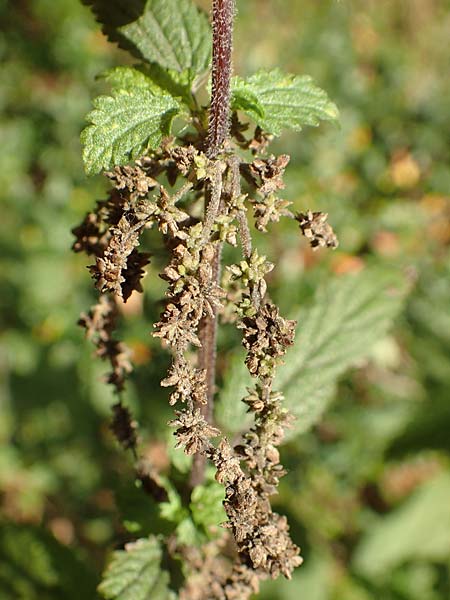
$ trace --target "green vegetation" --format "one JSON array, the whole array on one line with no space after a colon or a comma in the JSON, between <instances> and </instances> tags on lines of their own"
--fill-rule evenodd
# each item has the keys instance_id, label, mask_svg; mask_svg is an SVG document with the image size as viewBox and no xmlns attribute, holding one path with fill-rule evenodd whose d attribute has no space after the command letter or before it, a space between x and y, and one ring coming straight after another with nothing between
<instances>
[{"instance_id":1,"label":"green vegetation","mask_svg":"<svg viewBox=\"0 0 450 600\"><path fill-rule=\"evenodd\" d=\"M260 597L269 600L445 600L450 595L449 437L450 335L448 306L450 297L450 150L448 145L450 88L447 79L449 15L445 0L361 2L241 0L235 34L236 72L242 76L262 69L311 74L341 110L341 128L326 124L276 139L274 151L291 154L284 195L296 210L328 210L341 244L335 253L313 252L290 223L269 224L269 235L257 237L257 243L277 266L271 275L271 294L285 315L299 320L296 347L288 353L280 377L289 407L298 417L281 451L288 473L274 502L277 512L288 515L293 539L301 546L305 562L291 580L265 583ZM130 459L117 445L108 427L114 396L102 381L106 368L91 357L92 348L75 325L80 312L95 301L83 259L70 253L71 230L91 207L93 198L105 198L106 182L100 177L85 179L78 140L93 97L102 94L85 135L101 135L103 106L121 102L127 80L140 100L155 91L139 84L140 72L116 67L130 59L102 36L88 9L74 0L30 0L11 4L0 0L4 33L0 43L3 76L0 85L1 120L0 191L2 202L0 273L1 288L0 381L0 587L3 600L92 598L111 555L130 573L129 593L149 594L147 589L132 591L134 568L152 573L145 584L169 598L166 579L156 568L161 556L156 536L175 528L187 543L203 544L218 533L213 524L222 521L220 488L210 473L187 511L174 488L165 503L153 504L135 482ZM159 382L170 361L150 334L150 324L158 320L166 285L157 276L167 263L160 243L150 235L148 240L153 256L144 284L146 300L124 304L125 321L119 334L132 349L136 370L127 385L126 400L140 424L146 456L176 483L190 470L189 458L176 451L166 424L173 415ZM220 338L218 422L232 434L244 416L235 394L250 382L241 368L240 336L228 327ZM277 135L290 115L272 111L256 93L261 83L256 75L234 84L234 104ZM172 75L153 74L154 85L180 98L206 62L183 52L180 59L165 52ZM109 166L111 158L131 156L115 139L109 157L89 155L92 173ZM122 38L140 54L150 52L125 28ZM107 578L102 585L105 598L126 598ZM133 550L130 566L117 549L147 536ZM162 100L158 119L171 120L173 106ZM334 106L324 97L319 118L335 115ZM137 141L133 156L151 140L151 134ZM311 85L301 77L289 81L294 86ZM205 37L201 44L205 57L210 48ZM177 586L178 574L171 573L171 585ZM106 77L94 82L95 75L107 71Z\"/></svg>"}]
</instances>

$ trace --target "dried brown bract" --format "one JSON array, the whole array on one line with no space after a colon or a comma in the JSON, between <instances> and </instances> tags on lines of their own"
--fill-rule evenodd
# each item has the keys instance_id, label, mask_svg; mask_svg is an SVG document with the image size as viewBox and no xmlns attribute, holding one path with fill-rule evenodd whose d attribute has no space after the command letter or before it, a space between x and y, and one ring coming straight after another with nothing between
<instances>
[{"instance_id":1,"label":"dried brown bract","mask_svg":"<svg viewBox=\"0 0 450 600\"><path fill-rule=\"evenodd\" d=\"M216 467L216 480L225 487L226 530L230 532L235 545L232 555L224 558L219 549L209 564L221 564L221 570L209 570L203 579L197 576L206 569L193 566L185 588L193 598L246 599L258 589L260 580L282 574L288 578L300 562L299 549L291 539L286 519L272 511L270 500L285 472L278 448L292 419L282 406L283 396L272 389L276 369L294 339L296 323L281 316L278 307L266 299L266 276L275 266L253 248L247 214L252 208L260 232L283 216L291 217L289 202L276 197L275 192L283 187L282 175L289 160L287 156L257 159L247 165L231 154L208 159L194 145L176 146L168 142L159 156L140 159L135 167L116 169L107 175L115 187L74 232L78 236L73 248L96 256L96 264L90 268L101 294L98 305L80 319L101 358L109 359L112 369L107 379L120 393L131 370L128 353L124 345L113 337L116 317L115 297L127 299L133 291L142 292L141 282L149 259L148 253L140 250L143 230L156 225L164 237L169 255L169 261L160 276L167 282L165 306L153 332L172 353L172 365L160 385L171 388L169 403L183 405L170 425L175 428L176 446L194 457L194 469L208 460ZM213 424L211 406L214 390L209 361L216 349L215 335L216 319L220 310L242 331L242 343L247 352L245 364L257 383L243 400L255 417L253 426L234 447ZM136 423L120 400L113 408L112 430L121 445L137 454ZM335 236L320 212L297 216L304 233L317 245L336 246ZM243 260L227 267L225 289L219 285L221 248L225 242L235 246L239 240L242 246ZM158 182L158 173L167 173L175 167L185 181L173 194ZM188 198L205 196L207 207L203 221L190 214ZM145 480L152 496L164 498L163 489L150 466L150 474ZM243 174L258 201L253 200L240 190Z\"/></svg>"},{"instance_id":2,"label":"dried brown bract","mask_svg":"<svg viewBox=\"0 0 450 600\"><path fill-rule=\"evenodd\" d=\"M136 452L137 442L137 422L133 420L129 409L120 402L114 404L112 408L113 416L110 427L119 443L120 443L125 450L130 449Z\"/></svg>"},{"instance_id":3,"label":"dried brown bract","mask_svg":"<svg viewBox=\"0 0 450 600\"><path fill-rule=\"evenodd\" d=\"M161 381L162 387L175 387L175 391L172 392L169 399L169 404L174 406L178 401L187 402L192 399L195 404L207 404L206 391L206 371L194 368L182 355L173 362L173 363L166 378Z\"/></svg>"},{"instance_id":4,"label":"dried brown bract","mask_svg":"<svg viewBox=\"0 0 450 600\"><path fill-rule=\"evenodd\" d=\"M271 194L258 200L252 200L253 204L255 220L255 225L258 230L262 232L267 232L267 227L270 222L278 222L282 216L291 216L291 212L287 209L292 203L289 201L279 198L273 194Z\"/></svg>"},{"instance_id":5,"label":"dried brown bract","mask_svg":"<svg viewBox=\"0 0 450 600\"><path fill-rule=\"evenodd\" d=\"M264 155L274 137L273 135L263 131L259 126L257 126L252 140L250 141L248 146L254 155Z\"/></svg>"},{"instance_id":6,"label":"dried brown bract","mask_svg":"<svg viewBox=\"0 0 450 600\"><path fill-rule=\"evenodd\" d=\"M125 190L130 194L130 199L134 199L141 196L146 196L150 190L154 189L158 185L156 180L149 176L141 167L137 165L133 167L128 165L124 166L116 166L113 171L105 173L117 190Z\"/></svg>"},{"instance_id":7,"label":"dried brown bract","mask_svg":"<svg viewBox=\"0 0 450 600\"><path fill-rule=\"evenodd\" d=\"M309 211L305 213L300 213L295 216L295 218L299 223L302 233L308 240L312 248L316 249L320 247L328 247L334 249L338 247L338 240L332 228L327 221L328 213L316 212Z\"/></svg>"},{"instance_id":8,"label":"dried brown bract","mask_svg":"<svg viewBox=\"0 0 450 600\"><path fill-rule=\"evenodd\" d=\"M127 199L118 191L114 189L109 192L108 200L98 201L95 209L92 213L87 213L81 224L74 228L71 232L77 237L71 248L76 252L84 252L89 255L101 256L107 244L110 237L109 227L116 224L120 219Z\"/></svg>"},{"instance_id":9,"label":"dried brown bract","mask_svg":"<svg viewBox=\"0 0 450 600\"><path fill-rule=\"evenodd\" d=\"M277 157L273 155L266 159L258 158L248 165L244 165L241 169L246 179L251 182L261 195L267 196L285 187L283 177L286 168L290 160L289 155L281 155Z\"/></svg>"},{"instance_id":10,"label":"dried brown bract","mask_svg":"<svg viewBox=\"0 0 450 600\"><path fill-rule=\"evenodd\" d=\"M126 301L134 290L142 291L140 280L144 274L143 268L149 263L149 254L137 252L136 247L139 243L139 235L141 226L132 226L124 215L117 226L110 229L111 237L107 246L104 250L103 256L98 256L95 265L89 267L93 277L96 281L96 286L101 293L110 292L120 297Z\"/></svg>"},{"instance_id":11,"label":"dried brown bract","mask_svg":"<svg viewBox=\"0 0 450 600\"><path fill-rule=\"evenodd\" d=\"M287 347L293 344L295 333L296 321L287 320L280 317L278 308L274 304L266 303L251 317L244 317L237 327L244 331L243 346L248 350L246 364L251 374L258 377L263 378L271 375L278 359L285 354Z\"/></svg>"},{"instance_id":12,"label":"dried brown bract","mask_svg":"<svg viewBox=\"0 0 450 600\"><path fill-rule=\"evenodd\" d=\"M125 382L128 375L132 370L132 366L130 360L130 351L123 342L114 339L113 334L117 317L117 309L114 300L104 295L101 295L97 304L93 306L87 314L81 314L78 324L86 330L86 337L91 340L96 347L96 355L102 359L110 362L111 370L107 376L106 381L114 386L117 392L121 392L124 388Z\"/></svg>"},{"instance_id":13,"label":"dried brown bract","mask_svg":"<svg viewBox=\"0 0 450 600\"><path fill-rule=\"evenodd\" d=\"M205 453L210 447L210 438L219 436L222 433L218 429L209 425L199 409L188 408L181 411L175 411L177 418L169 423L171 427L176 427L175 435L177 439L177 448L183 447L186 454L190 455L199 452Z\"/></svg>"}]
</instances>

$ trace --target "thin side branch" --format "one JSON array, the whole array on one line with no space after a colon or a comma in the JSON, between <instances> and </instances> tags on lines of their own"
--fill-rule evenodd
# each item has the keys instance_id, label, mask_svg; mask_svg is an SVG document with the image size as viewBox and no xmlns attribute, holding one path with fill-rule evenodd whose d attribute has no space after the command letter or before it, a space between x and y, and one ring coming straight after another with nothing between
<instances>
[{"instance_id":1,"label":"thin side branch","mask_svg":"<svg viewBox=\"0 0 450 600\"><path fill-rule=\"evenodd\" d=\"M220 161L215 162L211 183L211 194L206 208L204 222L202 237L202 243L206 243L209 239L213 225L218 214L222 195L222 172L223 170Z\"/></svg>"}]
</instances>

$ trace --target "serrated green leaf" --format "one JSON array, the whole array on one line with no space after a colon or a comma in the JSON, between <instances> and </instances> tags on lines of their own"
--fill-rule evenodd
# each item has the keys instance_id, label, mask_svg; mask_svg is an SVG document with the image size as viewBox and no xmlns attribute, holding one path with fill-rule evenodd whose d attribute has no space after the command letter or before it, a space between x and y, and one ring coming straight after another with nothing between
<instances>
[{"instance_id":1,"label":"serrated green leaf","mask_svg":"<svg viewBox=\"0 0 450 600\"><path fill-rule=\"evenodd\" d=\"M134 89L122 89L116 92L111 96L100 96L94 100L94 110L87 115L87 119L91 124L82 131L81 139L83 146L83 158L86 172L91 175L114 166L124 164L144 153L149 148L157 148L163 136L169 134L172 120L179 111L179 105L175 99L167 95L156 95L152 86L144 87L142 78L136 78L140 84Z\"/></svg>"},{"instance_id":2,"label":"serrated green leaf","mask_svg":"<svg viewBox=\"0 0 450 600\"><path fill-rule=\"evenodd\" d=\"M196 7L194 3L189 0L148 0L143 15L136 21L120 28L120 32L135 44L145 59L149 62L155 62L163 67L177 71L190 70L194 73L198 73L207 68L210 60L211 42L211 31L207 16Z\"/></svg>"},{"instance_id":3,"label":"serrated green leaf","mask_svg":"<svg viewBox=\"0 0 450 600\"><path fill-rule=\"evenodd\" d=\"M368 268L361 272L335 278L319 290L310 308L300 311L297 316L298 328L294 350L287 353L284 364L279 370L277 385L285 393L285 405L298 418L288 436L305 432L319 420L333 396L333 388L338 379L348 368L367 356L375 342L385 334L402 307L407 288L402 274Z\"/></svg>"},{"instance_id":4,"label":"serrated green leaf","mask_svg":"<svg viewBox=\"0 0 450 600\"><path fill-rule=\"evenodd\" d=\"M110 40L117 42L119 46L129 51L135 56L151 63L157 63L164 68L180 72L188 70L194 75L205 70L209 66L211 50L211 31L207 15L203 12L190 0L130 0L124 3L120 0L83 0L84 3L90 6L103 26L103 30Z\"/></svg>"},{"instance_id":5,"label":"serrated green leaf","mask_svg":"<svg viewBox=\"0 0 450 600\"><path fill-rule=\"evenodd\" d=\"M113 91L122 91L120 90L131 92L138 89L143 89L151 92L156 95L163 95L161 87L156 84L153 80L140 70L136 68L127 66L119 66L107 70L98 77L109 83Z\"/></svg>"},{"instance_id":6,"label":"serrated green leaf","mask_svg":"<svg viewBox=\"0 0 450 600\"><path fill-rule=\"evenodd\" d=\"M121 66L110 69L102 73L99 77L110 84L113 91L118 91L123 90L131 92L139 88L147 90L154 94L163 96L167 94L184 102L188 107L192 105L192 96L190 88L190 80L188 71L178 72L165 69L156 64L139 67L135 67Z\"/></svg>"},{"instance_id":7,"label":"serrated green leaf","mask_svg":"<svg viewBox=\"0 0 450 600\"><path fill-rule=\"evenodd\" d=\"M168 588L169 578L168 573L161 570L160 566L162 553L158 540L152 536L147 539L140 539L135 542L127 544L124 550L115 551L111 562L105 571L103 580L98 587L99 593L107 600L175 600L175 594Z\"/></svg>"},{"instance_id":8,"label":"serrated green leaf","mask_svg":"<svg viewBox=\"0 0 450 600\"><path fill-rule=\"evenodd\" d=\"M421 559L432 561L447 561L450 554L450 477L448 473L444 473L436 479L432 480L421 486L405 504L384 518L377 524L372 526L357 548L355 554L354 565L357 571L363 575L377 580L384 575L389 577L393 569L408 560Z\"/></svg>"},{"instance_id":9,"label":"serrated green leaf","mask_svg":"<svg viewBox=\"0 0 450 600\"><path fill-rule=\"evenodd\" d=\"M192 76L190 70L185 70L180 72L169 69L166 69L155 63L143 66L142 71L152 80L155 85L164 90L172 96L182 100L189 108L195 108L195 102L193 99L193 93L195 85L192 85Z\"/></svg>"},{"instance_id":10,"label":"serrated green leaf","mask_svg":"<svg viewBox=\"0 0 450 600\"><path fill-rule=\"evenodd\" d=\"M311 77L286 74L278 70L261 71L246 79L235 77L232 86L232 109L241 110L266 132L276 135L280 135L283 129L292 129L300 131L304 125L317 126L320 121L337 121L339 114L337 107L328 97L324 91L315 85Z\"/></svg>"}]
</instances>

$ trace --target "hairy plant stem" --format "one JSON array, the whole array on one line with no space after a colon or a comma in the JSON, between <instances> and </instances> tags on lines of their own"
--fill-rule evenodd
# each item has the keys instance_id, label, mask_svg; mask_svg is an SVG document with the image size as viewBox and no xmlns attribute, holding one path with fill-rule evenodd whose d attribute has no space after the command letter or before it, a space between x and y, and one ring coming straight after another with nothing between
<instances>
[{"instance_id":1,"label":"hairy plant stem","mask_svg":"<svg viewBox=\"0 0 450 600\"><path fill-rule=\"evenodd\" d=\"M212 85L211 106L209 118L209 125L207 154L210 158L214 158L229 135L230 123L230 90L232 67L232 46L233 24L235 9L234 0L213 0L213 48L212 71Z\"/></svg>"},{"instance_id":2,"label":"hairy plant stem","mask_svg":"<svg viewBox=\"0 0 450 600\"><path fill-rule=\"evenodd\" d=\"M229 136L230 126L230 90L232 67L232 45L233 23L235 11L235 0L213 0L212 14L213 30L212 89L207 148L206 153L209 158L214 159ZM207 394L207 404L201 407L202 412L209 423L213 423L217 344L217 309L213 309L213 316L205 316L202 320L199 327L199 338L202 346L199 351L198 364L199 368L206 370ZM220 205L222 194L222 180L223 172L218 161L215 166L216 171L212 182L210 198L205 201L205 216L204 237L209 235ZM199 453L194 456L190 479L191 488L201 484L204 478L206 463L206 457ZM212 271L212 280L219 284L222 245L218 244L213 258Z\"/></svg>"}]
</instances>

